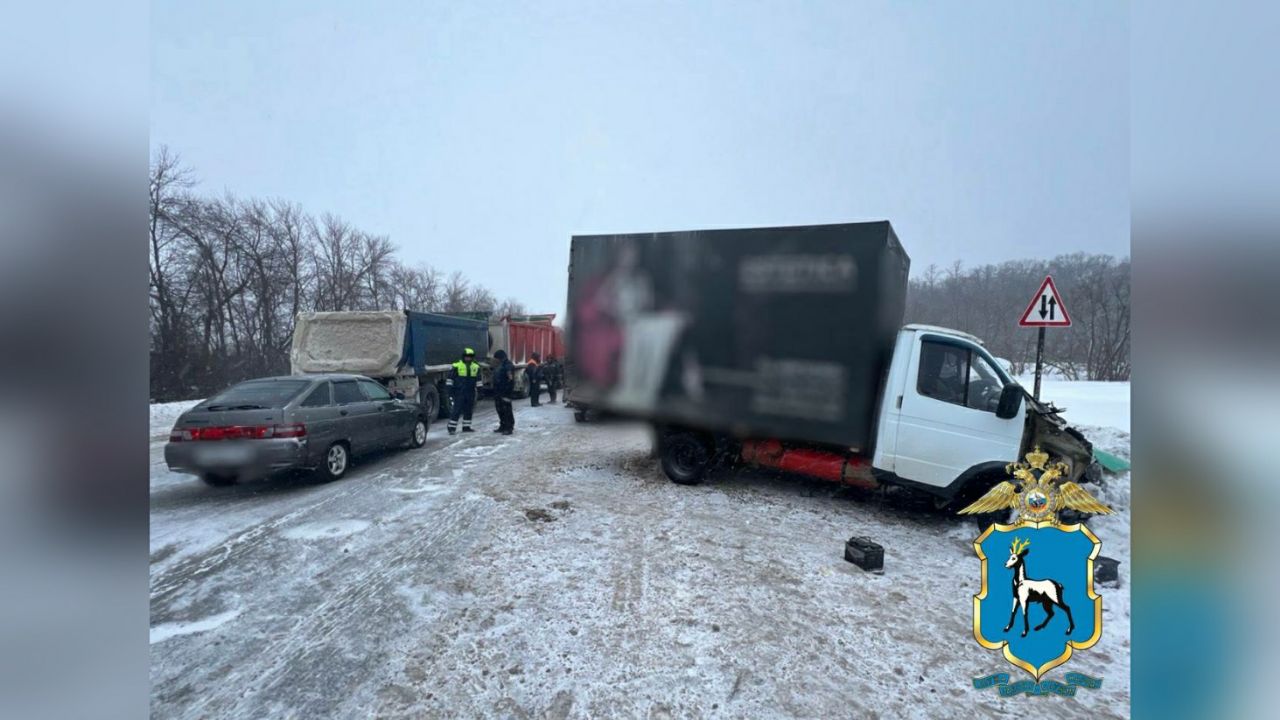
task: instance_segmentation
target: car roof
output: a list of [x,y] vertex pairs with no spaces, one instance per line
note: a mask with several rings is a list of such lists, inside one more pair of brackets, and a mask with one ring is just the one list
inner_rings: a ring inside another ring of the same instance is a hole
[[295,380],[345,380],[370,379],[365,376],[348,373],[307,373],[309,374],[274,376],[250,379],[242,382],[257,382],[272,381]]

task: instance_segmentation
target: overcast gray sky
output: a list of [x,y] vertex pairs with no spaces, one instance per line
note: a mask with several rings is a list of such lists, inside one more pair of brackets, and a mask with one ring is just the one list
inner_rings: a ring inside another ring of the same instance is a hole
[[818,223],[887,218],[892,221],[918,272],[931,263],[968,265],[1081,250],[1127,255],[1129,251],[1128,15],[1122,3],[777,3],[735,2],[343,3],[241,2],[156,2],[152,14],[151,143],[170,145],[196,170],[203,192],[286,198],[314,213],[334,212],[367,231],[390,235],[405,260],[457,271],[538,311],[562,311],[571,234]]

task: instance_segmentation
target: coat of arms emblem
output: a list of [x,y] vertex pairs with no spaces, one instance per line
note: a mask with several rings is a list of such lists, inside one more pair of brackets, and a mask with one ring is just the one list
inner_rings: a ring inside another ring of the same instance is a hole
[[1090,648],[1102,637],[1102,599],[1094,590],[1093,564],[1100,551],[1102,542],[1083,524],[1060,524],[1057,513],[1066,508],[1093,514],[1108,514],[1113,511],[1076,483],[1063,480],[1068,468],[1061,462],[1049,464],[1049,455],[1036,448],[1025,456],[1025,462],[1010,463],[1005,470],[1018,482],[1003,481],[974,503],[959,512],[969,515],[1010,509],[1017,511],[1012,524],[992,524],[973,543],[981,564],[981,590],[974,598],[973,633],[983,647],[1000,650],[1007,661],[1031,674],[1038,683],[1045,673],[1070,659],[1074,650]]

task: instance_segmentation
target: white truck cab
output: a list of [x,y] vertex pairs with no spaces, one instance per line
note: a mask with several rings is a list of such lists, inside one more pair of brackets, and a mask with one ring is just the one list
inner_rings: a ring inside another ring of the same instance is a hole
[[[880,408],[877,439],[871,465],[878,471],[892,474],[903,480],[937,488],[949,487],[968,472],[1017,460],[1026,425],[1027,403],[1006,401],[1005,412],[1000,412],[1006,386],[1018,385],[985,349],[981,340],[967,333],[934,326],[913,324],[905,326],[898,334]],[[1019,385],[1010,396],[1026,394]]]

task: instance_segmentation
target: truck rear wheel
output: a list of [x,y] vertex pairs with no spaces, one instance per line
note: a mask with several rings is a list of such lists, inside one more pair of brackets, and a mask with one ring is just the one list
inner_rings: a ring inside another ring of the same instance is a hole
[[419,390],[419,402],[422,406],[424,415],[429,422],[440,417],[441,410],[439,393],[433,384],[424,383]]
[[690,485],[701,483],[710,465],[711,452],[702,439],[693,433],[685,431],[679,431],[661,436],[660,463],[665,474],[675,483]]

